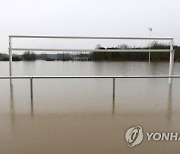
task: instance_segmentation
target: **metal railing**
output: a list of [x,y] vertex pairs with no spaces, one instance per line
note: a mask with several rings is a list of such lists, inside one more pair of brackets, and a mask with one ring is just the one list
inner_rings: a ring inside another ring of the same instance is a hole
[[170,76],[164,75],[160,75],[156,76],[10,76],[12,77],[8,76],[0,76],[0,79],[10,79],[10,83],[12,79],[29,79],[30,81],[30,91],[31,99],[33,99],[33,80],[36,79],[88,79],[92,78],[103,79],[103,78],[108,79],[113,79],[113,101],[115,98],[115,79],[126,78],[132,78],[136,79],[145,78],[172,78],[170,79],[175,78],[180,78],[180,75],[174,75]]
[[137,40],[173,40],[173,37],[114,37],[108,36],[110,37],[98,36],[93,37],[95,36],[47,36],[33,35],[35,36],[31,35],[11,35],[8,37],[15,38],[43,38],[47,39],[45,38],[58,39],[117,39],[130,40],[134,40],[132,39]]
[[[36,79],[49,79],[76,78],[84,78],[82,79],[89,78],[108,78],[113,79],[113,100],[115,97],[115,79],[120,78],[168,78],[169,80],[169,84],[173,83],[172,82],[172,78],[180,78],[180,75],[172,75],[173,73],[174,53],[173,44],[174,46],[173,38],[171,37],[92,37],[72,36],[28,36],[14,35],[10,35],[9,38],[9,76],[1,76],[0,79],[10,79],[10,81],[13,79],[29,79],[30,81],[30,85],[31,99],[33,99],[33,80]],[[170,52],[169,72],[169,75],[151,76],[13,76],[12,73],[12,51],[23,51],[21,50],[36,51],[68,51],[66,52],[72,51],[83,52],[81,51],[92,52]],[[116,50],[104,49],[52,49],[32,48],[12,48],[12,41],[13,37],[15,39],[21,38],[20,39],[24,38],[25,39],[31,38],[40,39],[38,38],[45,39],[49,38],[52,39],[99,39],[104,40],[102,39],[117,40],[166,40],[170,41],[170,48],[168,49],[121,49]]]

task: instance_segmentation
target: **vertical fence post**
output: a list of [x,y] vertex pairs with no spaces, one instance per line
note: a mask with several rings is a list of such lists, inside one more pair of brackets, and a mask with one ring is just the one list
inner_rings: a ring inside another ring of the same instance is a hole
[[33,98],[33,77],[30,77],[30,87],[31,97],[31,101]]
[[11,39],[12,39],[10,35],[9,37],[9,74],[11,78],[12,74],[12,53],[11,46],[12,48]]
[[[173,72],[174,56],[174,52],[173,45],[173,39],[170,44],[170,56],[169,69],[169,76],[172,76]],[[172,84],[172,78],[169,78],[169,84]]]

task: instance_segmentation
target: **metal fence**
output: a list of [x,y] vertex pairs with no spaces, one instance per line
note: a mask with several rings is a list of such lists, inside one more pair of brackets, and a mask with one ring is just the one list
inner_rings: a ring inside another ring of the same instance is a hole
[[113,81],[112,87],[113,91],[113,101],[115,98],[115,81],[116,79],[125,78],[129,78],[127,79],[134,78],[138,79],[145,78],[172,78],[170,79],[175,78],[180,78],[180,75],[167,76],[165,75],[161,75],[157,76],[10,76],[12,77],[8,76],[0,76],[0,79],[10,79],[10,84],[12,79],[29,79],[30,81],[30,95],[32,100],[33,98],[33,80],[36,79],[89,79],[93,78],[100,79],[106,78],[104,79],[112,79]]
[[[180,75],[172,75],[173,73],[174,53],[173,44],[174,46],[173,38],[171,37],[90,37],[70,36],[28,36],[10,35],[9,38],[9,76],[1,76],[0,79],[10,79],[10,81],[13,79],[29,79],[30,81],[30,85],[31,99],[33,99],[33,80],[36,79],[59,79],[66,78],[64,79],[71,78],[82,78],[80,79],[89,78],[107,78],[113,79],[113,100],[115,96],[115,79],[120,78],[168,78],[169,80],[169,84],[173,83],[172,82],[172,78],[180,78]],[[169,75],[153,76],[13,76],[12,73],[12,52],[15,51],[26,51],[24,50],[33,51],[67,51],[65,52],[73,51],[80,52],[84,51],[89,52],[170,52],[169,71]],[[17,38],[22,39],[49,39],[96,39],[103,40],[107,39],[112,40],[168,40],[170,43],[170,48],[168,49],[137,49],[133,50],[129,49],[110,50],[92,49],[52,49],[32,48],[12,48],[12,40]]]

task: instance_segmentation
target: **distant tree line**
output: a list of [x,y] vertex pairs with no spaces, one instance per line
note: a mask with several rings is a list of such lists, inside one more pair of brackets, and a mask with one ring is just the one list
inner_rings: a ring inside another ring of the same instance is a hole
[[[55,54],[49,54],[45,53],[37,54],[33,52],[27,51],[20,55],[13,54],[12,58],[14,62],[15,61],[32,61],[39,60],[52,61],[56,60],[65,61],[73,60],[78,61],[148,61],[149,57],[149,52],[115,52],[115,50],[128,49],[141,49],[141,50],[145,49],[149,49],[149,47],[132,47],[125,44],[119,45],[116,47],[103,47],[99,44],[100,45],[97,45],[95,49],[102,50],[101,52],[91,52],[93,53],[88,52],[84,53],[85,52],[75,53],[77,54],[69,53],[64,53],[66,52]],[[169,60],[169,53],[167,52],[151,52],[151,60],[154,61],[165,61]],[[169,49],[169,45],[155,42],[153,42],[150,47],[150,49]],[[174,46],[175,52],[175,59],[176,61],[180,61],[180,46]],[[8,61],[9,59],[9,55],[5,54],[0,54],[0,61]],[[114,52],[107,52],[104,50],[114,50]]]
[[[90,59],[97,61],[134,61],[148,61],[149,59],[149,52],[93,52]],[[170,48],[169,45],[155,42],[154,41],[150,47],[141,47],[143,48],[137,47],[129,47],[129,46],[125,44],[115,47],[108,48],[102,47],[99,45],[95,48],[103,51],[104,50],[114,50],[131,49],[139,49],[143,51],[143,49],[147,49],[146,50],[150,48],[151,49],[168,49]],[[169,60],[169,53],[165,52],[152,52],[151,55],[151,60],[154,61],[164,61]],[[180,47],[176,46],[175,47],[175,60],[180,60]]]

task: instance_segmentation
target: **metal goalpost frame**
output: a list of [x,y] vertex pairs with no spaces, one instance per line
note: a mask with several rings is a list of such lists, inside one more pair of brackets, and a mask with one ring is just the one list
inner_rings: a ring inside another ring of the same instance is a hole
[[[171,37],[94,37],[76,36],[32,36],[14,35],[10,35],[9,38],[9,76],[12,77],[12,51],[23,51],[27,50],[32,51],[68,51],[66,52],[73,51],[80,52],[84,51],[89,52],[170,52],[169,69],[169,84],[173,83],[172,82],[173,67],[174,61],[174,47],[173,49],[174,43],[174,39]],[[51,49],[33,48],[13,48],[12,45],[12,39],[15,38],[13,39],[17,38],[26,39],[30,38],[39,39],[99,39],[103,40],[107,39],[112,40],[166,40],[170,41],[170,49],[130,49],[124,50],[126,49],[118,50],[114,50],[104,49],[106,50],[98,49]],[[141,77],[140,75],[139,77]]]

